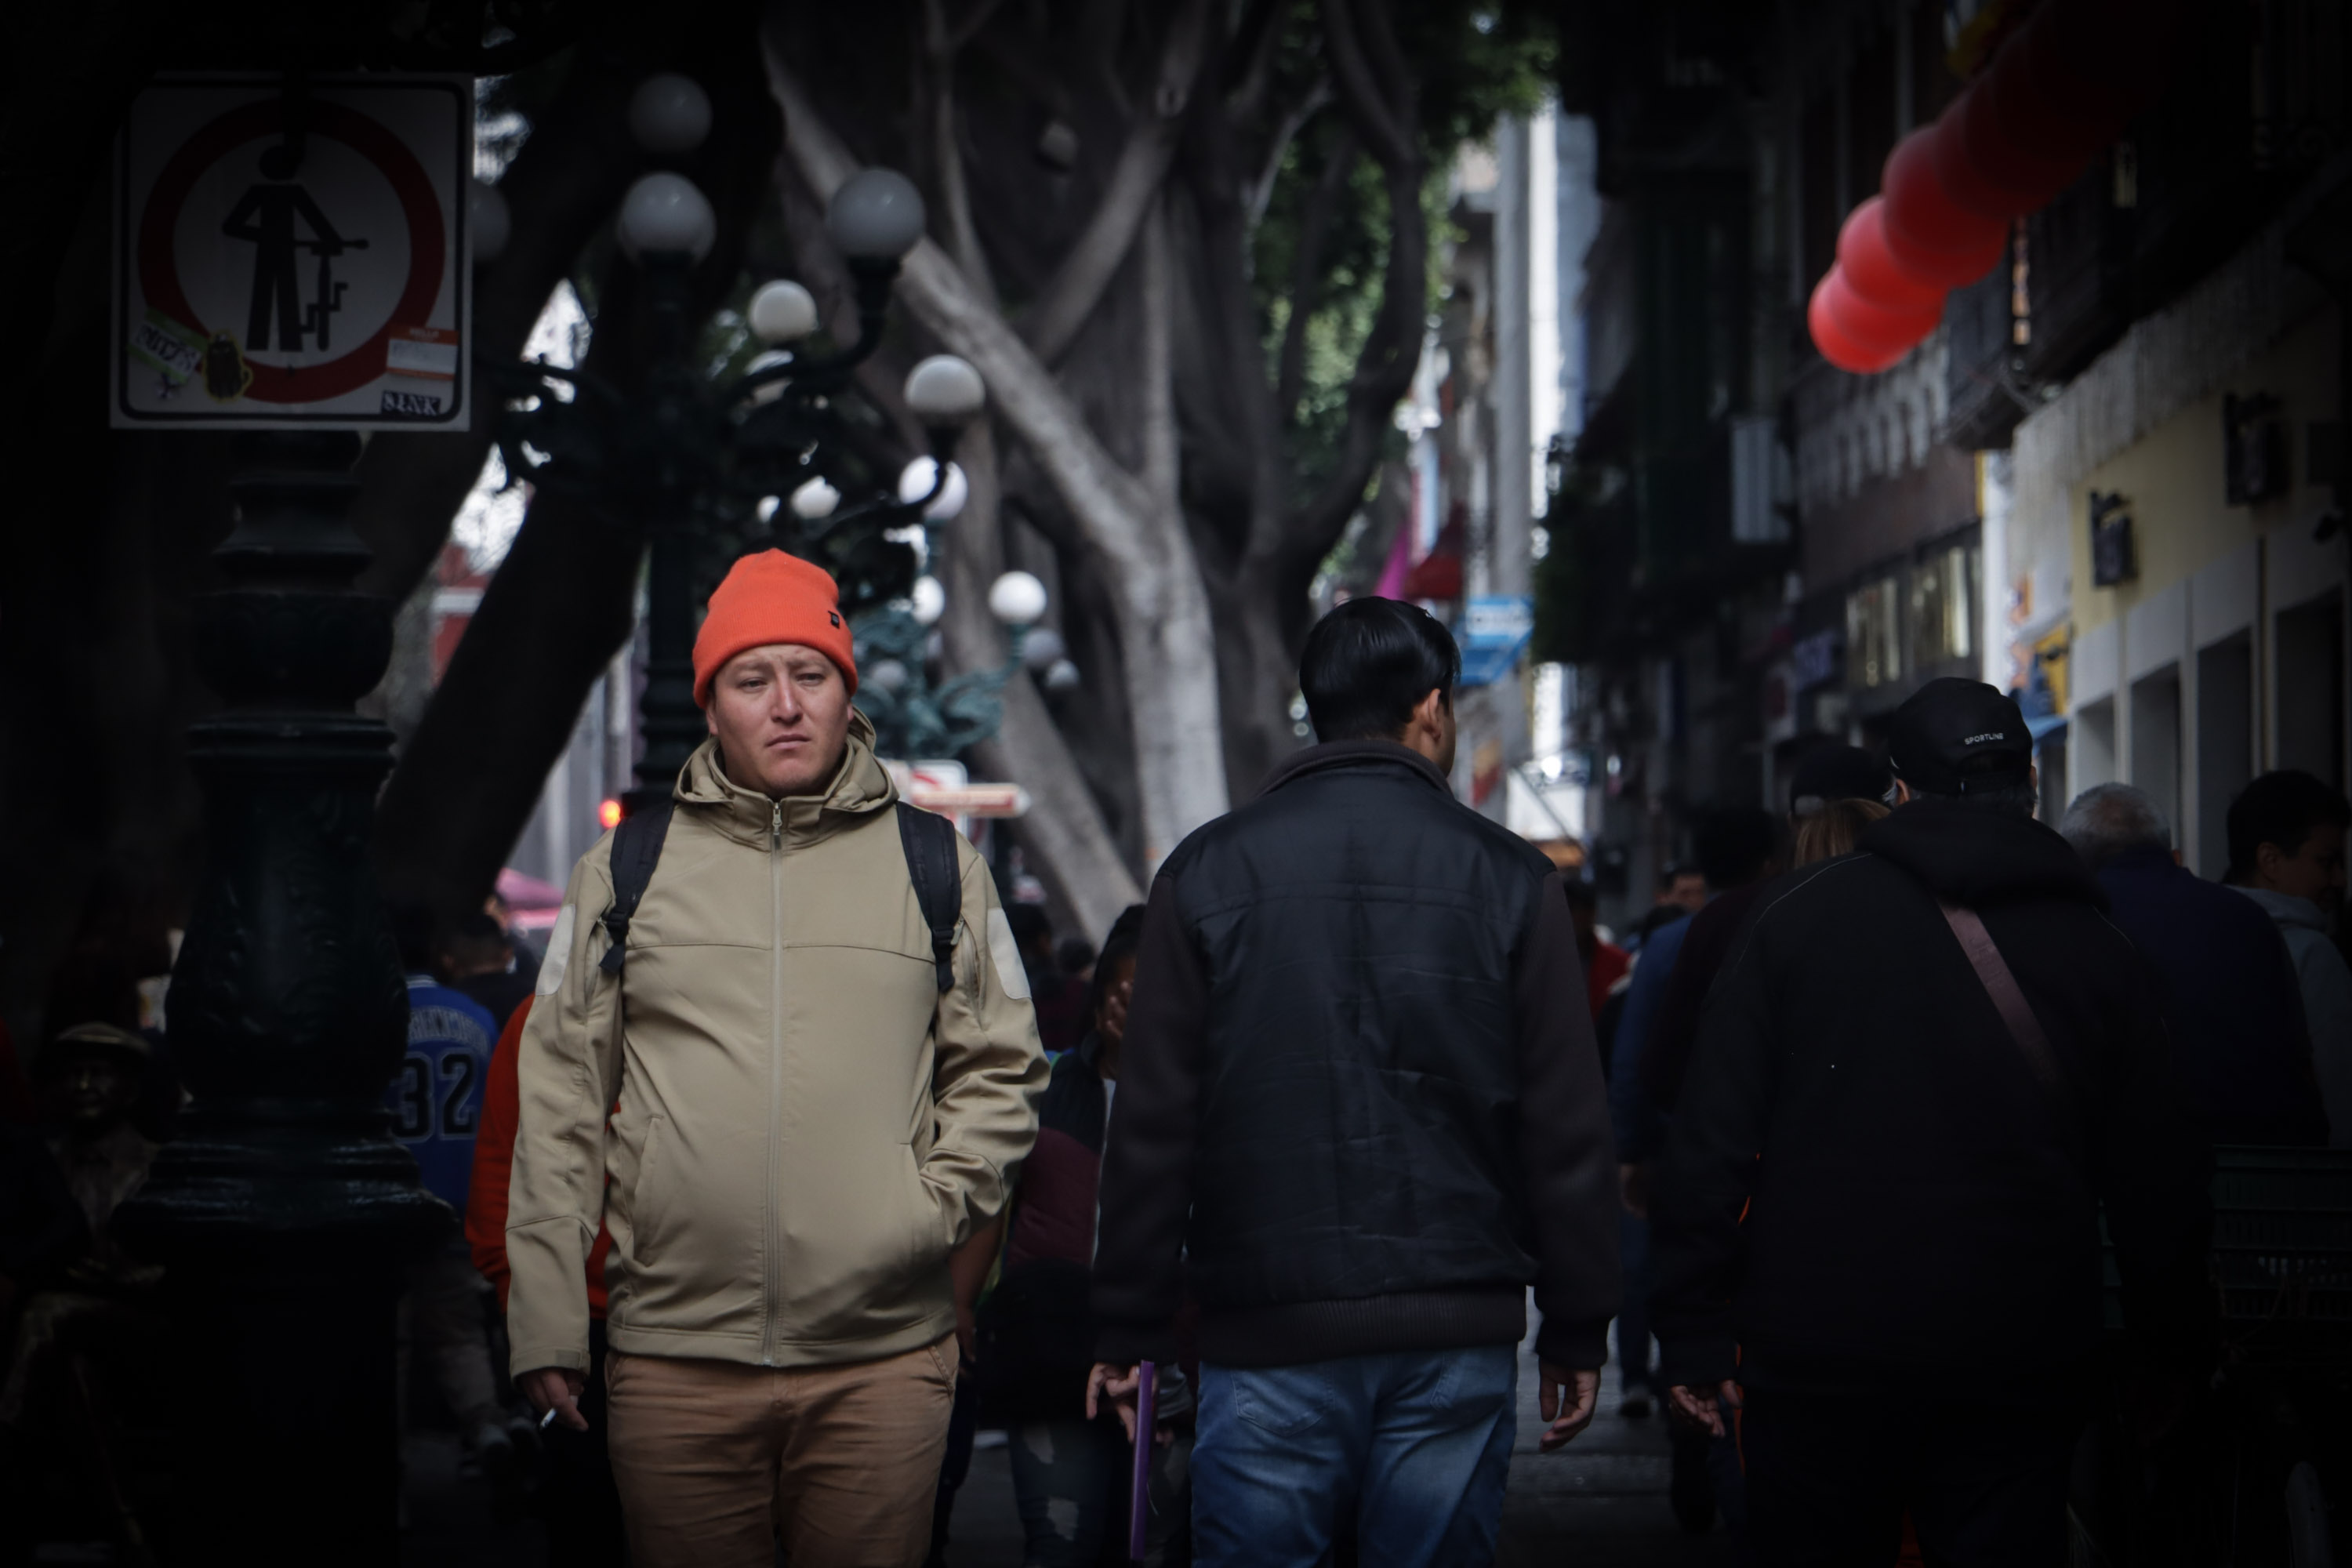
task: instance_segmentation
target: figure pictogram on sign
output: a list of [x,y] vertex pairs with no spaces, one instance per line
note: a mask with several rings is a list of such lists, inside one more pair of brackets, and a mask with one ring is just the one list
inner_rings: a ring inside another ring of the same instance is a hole
[[247,74],[163,76],[142,89],[128,112],[117,163],[113,422],[121,426],[200,424],[223,428],[466,426],[470,414],[466,331],[469,299],[465,198],[472,158],[473,86],[467,78],[370,72],[287,78]]
[[[364,250],[367,239],[340,236],[302,184],[288,182],[257,184],[249,189],[220,226],[224,236],[254,243],[255,255],[247,342],[253,351],[269,348],[272,314],[276,315],[278,350],[300,353],[306,331],[320,352],[331,347],[330,318],[340,310],[347,284],[332,279],[332,260],[345,249]],[[306,307],[300,298],[297,251],[307,247],[318,256],[316,299]],[[309,228],[309,238],[297,236],[297,218]]]

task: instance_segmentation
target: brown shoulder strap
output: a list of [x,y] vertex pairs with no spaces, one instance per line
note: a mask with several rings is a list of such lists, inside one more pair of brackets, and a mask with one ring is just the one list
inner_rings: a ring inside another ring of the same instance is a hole
[[2012,973],[1977,912],[1948,901],[1941,904],[1942,912],[2031,1070],[2056,1108],[2071,1120],[2073,1098],[2053,1047]]

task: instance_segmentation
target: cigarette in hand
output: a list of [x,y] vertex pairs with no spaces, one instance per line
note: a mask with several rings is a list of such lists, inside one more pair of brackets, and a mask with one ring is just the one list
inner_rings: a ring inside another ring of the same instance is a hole
[[546,1430],[553,1421],[558,1412],[557,1407],[551,1405],[542,1416],[538,1426],[541,1431]]

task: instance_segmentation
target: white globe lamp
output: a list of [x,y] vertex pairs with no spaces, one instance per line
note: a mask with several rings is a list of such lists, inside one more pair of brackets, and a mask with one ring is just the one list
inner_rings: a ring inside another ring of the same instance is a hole
[[793,490],[790,504],[795,516],[805,521],[815,521],[831,515],[839,503],[840,492],[821,476],[808,480]]
[[977,370],[963,359],[950,353],[929,356],[912,368],[904,384],[904,397],[911,413],[928,427],[962,426],[980,414],[986,405],[985,386]]
[[625,253],[634,263],[652,255],[682,255],[698,263],[709,254],[716,240],[716,217],[709,200],[688,179],[672,173],[658,171],[637,179],[624,197],[616,234]]
[[928,575],[918,578],[910,592],[910,614],[919,626],[932,626],[943,615],[946,604],[945,591],[936,578]]
[[810,291],[795,281],[777,279],[761,286],[751,299],[746,318],[752,333],[765,343],[774,346],[795,342],[814,332],[818,324],[817,308]]
[[[935,522],[947,521],[959,515],[969,499],[969,483],[960,466],[951,462],[948,465],[944,480],[939,483],[939,492],[923,510],[926,520]],[[902,470],[898,488],[900,503],[909,505],[931,494],[939,469],[935,459],[928,456],[916,458]]]
[[988,606],[992,616],[1007,626],[1024,626],[1033,624],[1044,615],[1047,605],[1047,595],[1045,586],[1037,577],[1026,572],[1012,571],[998,577],[991,587],[988,597]]
[[898,261],[911,250],[923,235],[927,219],[919,190],[904,175],[884,168],[868,168],[849,178],[837,189],[827,209],[826,229],[842,255],[855,261]]
[[631,136],[644,151],[658,154],[677,154],[693,151],[706,140],[712,125],[712,106],[705,90],[690,78],[667,71],[646,79],[635,89],[628,107],[627,119]]
[[1024,639],[1022,654],[1022,662],[1032,673],[1044,674],[1057,663],[1065,660],[1067,649],[1061,634],[1050,627],[1039,626],[1032,629]]

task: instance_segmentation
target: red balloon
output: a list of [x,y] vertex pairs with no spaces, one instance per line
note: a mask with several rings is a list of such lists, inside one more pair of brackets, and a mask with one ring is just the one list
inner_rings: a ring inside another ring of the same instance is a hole
[[2028,210],[2030,204],[2007,182],[1994,177],[1969,148],[1966,128],[1980,97],[1989,100],[1990,94],[1980,94],[1981,79],[1952,104],[1932,128],[1931,154],[1935,177],[1957,205],[1975,216],[2002,223]]
[[1884,226],[1891,257],[1898,268],[1915,279],[1951,289],[1973,282],[2000,259],[2007,247],[2008,225],[1959,206],[1937,174],[1934,146],[1936,129],[1925,126],[1904,138],[1888,157],[1883,174],[1885,201]]
[[1860,296],[1842,267],[1834,267],[1825,279],[1824,308],[1850,341],[1865,347],[1906,352],[1933,331],[1942,315],[1942,300],[1923,307],[1890,309]]
[[1865,301],[1887,310],[1940,310],[1946,290],[1938,285],[1914,278],[1897,265],[1888,247],[1884,222],[1884,197],[1874,195],[1856,207],[1842,227],[1836,249],[1837,265],[1854,294]]
[[1971,89],[1960,134],[1967,159],[1990,181],[2022,202],[2020,211],[2035,210],[2074,182],[2088,161],[2090,148],[2074,148],[2059,138],[2050,116],[2036,111],[2026,60],[2005,52],[1990,76]]
[[1825,359],[1839,368],[1853,374],[1874,374],[1888,368],[1901,360],[1910,345],[1891,349],[1859,343],[1849,336],[1826,305],[1833,282],[1841,277],[1834,266],[1814,290],[1808,310],[1808,321],[1812,340]]

